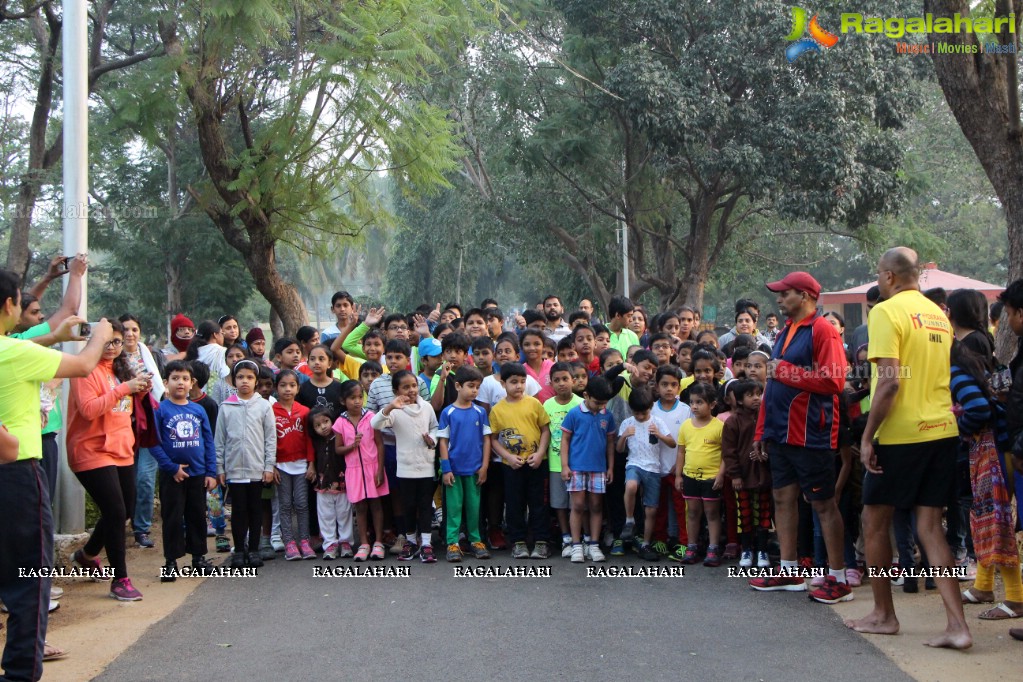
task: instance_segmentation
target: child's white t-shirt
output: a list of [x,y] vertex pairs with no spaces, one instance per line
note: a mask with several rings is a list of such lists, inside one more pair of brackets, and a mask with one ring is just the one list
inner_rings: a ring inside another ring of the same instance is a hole
[[619,428],[618,435],[622,436],[629,427],[634,427],[635,433],[627,439],[628,451],[626,466],[634,466],[651,473],[659,473],[661,466],[659,454],[659,444],[652,444],[649,440],[649,430],[651,423],[655,424],[659,432],[663,435],[669,433],[665,425],[652,415],[646,422],[639,422],[634,416],[624,419]]
[[[497,375],[491,375],[484,378],[480,386],[477,398],[479,402],[486,403],[492,407],[507,396],[507,392],[501,383]],[[540,392],[541,388],[540,384],[534,379],[527,375],[526,380],[526,394],[534,397]]]
[[[665,424],[666,432],[676,437],[683,423],[692,416],[690,407],[676,398],[675,406],[670,410],[663,410],[660,401],[655,402],[652,411],[652,416],[657,419],[659,424]],[[677,459],[677,447],[669,447],[662,442],[658,443],[660,463],[660,472],[662,476],[673,472]]]

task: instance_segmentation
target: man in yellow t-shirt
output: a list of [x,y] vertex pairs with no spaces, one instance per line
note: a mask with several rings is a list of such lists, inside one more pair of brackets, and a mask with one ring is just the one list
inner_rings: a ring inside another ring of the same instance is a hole
[[[920,293],[917,254],[909,248],[899,247],[888,250],[878,264],[878,283],[883,301],[874,307],[868,319],[868,359],[875,364],[872,382],[871,408],[861,443],[861,460],[866,470],[862,495],[864,506],[863,520],[868,570],[890,567],[892,558],[889,533],[895,508],[915,510],[918,537],[931,567],[950,570],[955,563],[941,527],[943,508],[954,499],[958,430],[951,409],[950,379],[951,325],[940,309]],[[957,580],[953,577],[936,577],[947,615],[946,631],[926,642],[929,646],[962,649],[972,646],[972,638],[965,620]],[[892,599],[890,578],[883,576],[871,576],[874,609],[863,618],[846,620],[847,626],[860,632],[894,635],[900,629]]]
[[3,522],[0,526],[0,598],[9,611],[7,639],[3,659],[3,679],[37,680],[41,677],[51,584],[50,577],[19,577],[19,569],[45,569],[53,566],[53,526],[47,479],[41,463],[42,451],[40,404],[40,383],[54,379],[86,376],[95,368],[112,333],[110,324],[103,319],[94,326],[90,342],[79,356],[67,355],[32,342],[7,337],[21,318],[21,297],[18,276],[0,269],[0,422],[17,441],[17,457],[15,461],[0,465],[0,498],[3,502]]

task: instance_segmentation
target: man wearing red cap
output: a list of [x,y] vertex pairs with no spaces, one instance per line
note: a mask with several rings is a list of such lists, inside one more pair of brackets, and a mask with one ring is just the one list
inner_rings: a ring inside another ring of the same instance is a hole
[[792,272],[780,281],[768,283],[766,288],[776,293],[778,306],[789,317],[774,344],[768,368],[768,379],[757,422],[753,456],[769,462],[775,503],[775,519],[781,550],[781,574],[749,581],[752,588],[761,591],[804,591],[806,587],[803,577],[784,574],[797,568],[798,495],[803,494],[818,514],[828,555],[829,573],[823,585],[809,593],[812,599],[826,604],[852,600],[853,595],[846,581],[843,552],[843,523],[835,499],[835,460],[839,423],[839,396],[844,388],[846,365],[842,342],[837,331],[816,311],[821,285],[807,272]]
[[170,345],[164,347],[163,352],[167,357],[167,361],[184,359],[184,355],[195,333],[195,326],[194,322],[182,313],[178,313],[171,321],[171,332]]

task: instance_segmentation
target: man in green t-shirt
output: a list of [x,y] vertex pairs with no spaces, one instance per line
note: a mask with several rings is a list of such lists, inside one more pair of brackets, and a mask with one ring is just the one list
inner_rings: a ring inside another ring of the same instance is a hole
[[18,276],[0,269],[0,422],[18,442],[17,460],[0,466],[0,498],[4,503],[4,521],[0,526],[0,598],[8,609],[7,636],[3,657],[4,679],[37,680],[41,677],[51,582],[49,577],[22,577],[18,570],[47,569],[53,566],[53,528],[46,474],[41,466],[42,442],[40,431],[40,384],[55,378],[85,377],[96,367],[112,334],[111,326],[105,319],[96,324],[91,339],[80,355],[75,356],[49,349],[32,342],[7,336],[21,319],[21,295]]

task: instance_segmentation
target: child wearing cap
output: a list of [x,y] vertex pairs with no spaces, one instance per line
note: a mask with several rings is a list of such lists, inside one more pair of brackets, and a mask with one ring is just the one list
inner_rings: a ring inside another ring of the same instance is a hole
[[421,340],[418,345],[420,374],[419,372],[419,378],[428,386],[431,397],[439,382],[439,378],[437,371],[440,367],[442,363],[442,352],[441,343],[433,338],[428,337]]
[[171,320],[171,336],[168,344],[164,347],[162,352],[166,355],[168,361],[184,359],[184,354],[188,347],[195,333],[196,328],[194,322],[182,313],[180,313]]

